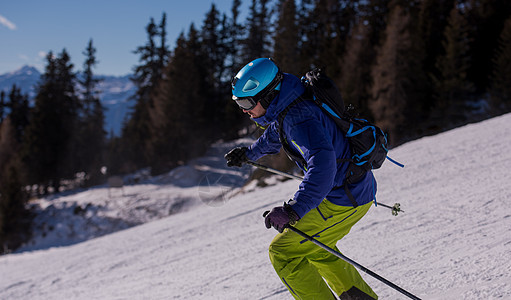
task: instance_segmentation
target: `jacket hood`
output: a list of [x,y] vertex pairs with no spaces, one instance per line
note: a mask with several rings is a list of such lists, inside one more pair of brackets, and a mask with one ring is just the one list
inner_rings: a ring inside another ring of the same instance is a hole
[[288,105],[292,103],[295,99],[303,94],[305,90],[302,83],[296,76],[284,72],[284,78],[283,78],[280,91],[276,97],[272,101],[268,107],[265,115],[258,118],[253,118],[253,121],[263,126],[266,126],[273,122],[277,120],[278,116]]

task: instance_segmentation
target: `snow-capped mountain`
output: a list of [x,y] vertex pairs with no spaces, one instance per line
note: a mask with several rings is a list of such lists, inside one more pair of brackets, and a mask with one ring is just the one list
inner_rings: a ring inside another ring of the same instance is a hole
[[23,93],[28,93],[30,98],[34,98],[36,94],[35,87],[38,82],[40,78],[41,74],[35,67],[29,66],[23,66],[23,67],[15,71],[7,73],[0,75],[0,91],[3,91],[9,93],[13,85],[20,87]]
[[[129,109],[132,105],[130,98],[135,92],[135,87],[130,79],[130,75],[120,76],[107,76],[103,75],[97,77],[102,80],[98,86],[100,92],[100,99],[105,109],[105,129],[108,133],[112,132],[117,135],[120,134],[122,123]],[[15,71],[0,75],[0,90],[9,93],[13,85],[20,87],[23,94],[27,93],[32,100],[36,95],[36,86],[39,81],[41,74],[35,67],[29,66],[24,66]]]
[[128,113],[130,108],[134,104],[131,98],[136,93],[136,88],[130,79],[130,75],[123,76],[97,76],[102,80],[97,87],[101,91],[100,96],[100,100],[105,109],[105,129],[109,135],[111,131],[116,135],[120,135],[123,122]]

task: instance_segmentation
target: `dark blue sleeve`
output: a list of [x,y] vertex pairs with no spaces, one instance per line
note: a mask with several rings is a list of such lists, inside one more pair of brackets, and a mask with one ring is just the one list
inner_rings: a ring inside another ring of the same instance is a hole
[[262,136],[249,147],[248,148],[247,156],[250,160],[255,161],[265,155],[270,154],[274,154],[279,152],[282,145],[281,145],[277,128],[276,127],[276,122],[273,122],[264,132]]
[[318,206],[332,189],[334,185],[337,170],[336,155],[332,142],[325,129],[321,124],[319,120],[311,119],[305,122],[295,125],[290,129],[291,133],[290,136],[293,137],[292,144],[301,154],[307,163],[307,169],[303,180],[294,196],[294,202],[292,207],[301,218],[308,212]]

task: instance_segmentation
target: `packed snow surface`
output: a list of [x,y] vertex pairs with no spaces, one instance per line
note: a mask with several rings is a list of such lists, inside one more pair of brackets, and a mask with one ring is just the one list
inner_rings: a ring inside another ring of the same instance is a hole
[[[122,215],[128,211],[123,203],[138,205],[150,204],[149,211],[156,209],[153,214],[143,215],[137,222],[150,222],[96,238],[84,237],[68,242],[56,242],[56,236],[47,241],[42,237],[21,251],[0,257],[0,299],[292,299],[273,270],[268,258],[267,248],[277,231],[265,229],[262,213],[292,197],[300,182],[292,180],[281,182],[275,179],[274,184],[264,188],[249,185],[241,188],[236,178],[246,178],[245,169],[225,169],[220,151],[215,155],[193,166],[185,166],[166,177],[127,186],[123,194],[116,190],[115,205],[103,199],[107,193],[106,187],[46,199],[46,205],[60,205],[64,203],[106,203],[99,210]],[[404,211],[394,218],[386,207],[373,207],[368,213],[337,246],[348,257],[423,299],[511,299],[511,191],[511,114],[408,143],[390,151],[389,156],[405,164],[403,170],[389,162],[375,172],[378,182],[377,200],[390,206],[399,201]],[[362,275],[382,299],[408,299],[403,295],[364,273]],[[186,209],[171,209],[175,203],[181,203],[185,199]],[[81,215],[97,213],[89,207]],[[59,224],[66,224],[66,220],[53,220]]]

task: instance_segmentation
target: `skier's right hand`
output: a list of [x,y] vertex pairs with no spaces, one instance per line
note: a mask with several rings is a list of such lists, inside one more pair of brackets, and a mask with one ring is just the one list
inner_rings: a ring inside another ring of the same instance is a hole
[[235,166],[237,167],[241,167],[243,163],[247,162],[248,160],[246,153],[248,149],[247,147],[237,147],[228,152],[224,157],[227,161],[227,166],[231,167]]
[[293,209],[291,205],[290,205],[285,202],[283,206],[275,207],[270,211],[264,212],[263,217],[265,217],[265,224],[266,228],[271,229],[269,228],[274,227],[278,232],[282,233],[284,229],[290,225],[294,225],[300,218]]

